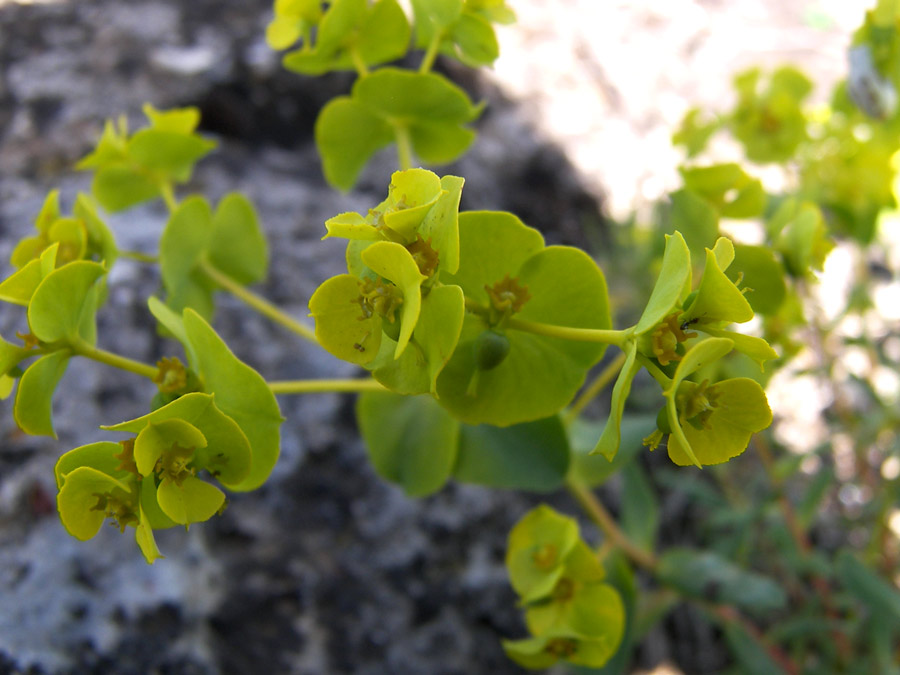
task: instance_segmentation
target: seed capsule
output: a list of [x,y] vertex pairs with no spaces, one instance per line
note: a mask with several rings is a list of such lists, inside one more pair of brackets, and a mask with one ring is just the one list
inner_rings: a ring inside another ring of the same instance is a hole
[[506,336],[493,330],[488,329],[482,332],[476,339],[474,344],[475,356],[475,362],[479,370],[490,370],[500,365],[504,360],[508,354],[510,349],[510,342]]

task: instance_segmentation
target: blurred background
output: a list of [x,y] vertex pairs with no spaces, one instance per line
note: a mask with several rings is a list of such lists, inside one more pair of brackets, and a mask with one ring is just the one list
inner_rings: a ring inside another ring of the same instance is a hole
[[[139,416],[154,392],[153,384],[77,360],[63,380],[54,409],[57,440],[25,436],[14,428],[9,398],[0,409],[0,673],[517,673],[498,640],[525,634],[503,562],[508,530],[528,508],[543,500],[570,514],[578,510],[565,494],[528,495],[453,484],[428,499],[411,500],[373,474],[355,428],[352,397],[331,394],[283,398],[283,455],[271,480],[258,492],[235,496],[223,517],[185,531],[164,531],[157,538],[166,559],[148,567],[129,537],[107,527],[89,544],[69,538],[56,517],[53,465],[61,452],[98,439],[97,427]],[[487,105],[470,154],[442,171],[467,177],[462,208],[511,210],[553,242],[582,246],[598,257],[609,279],[619,326],[629,325],[653,284],[653,244],[667,225],[658,205],[683,184],[678,168],[687,156],[671,139],[690,107],[722,113],[736,104],[733,75],[751,66],[797,65],[816,83],[808,105],[824,104],[847,71],[847,48],[870,3],[835,0],[604,0],[517,0],[517,24],[498,28],[501,55],[493,68],[476,73],[446,61],[438,67]],[[266,1],[82,0],[0,0],[0,260],[28,233],[48,191],[59,187],[64,211],[91,180],[71,167],[93,147],[106,119],[124,115],[137,127],[145,101],[159,108],[192,105],[202,109],[201,129],[219,140],[219,150],[201,163],[189,188],[215,198],[239,190],[256,204],[269,237],[273,263],[262,293],[298,318],[306,317],[306,302],[321,280],[344,270],[342,245],[319,241],[328,216],[378,204],[395,158],[380,154],[353,191],[342,195],[324,184],[312,137],[314,119],[325,101],[350,89],[352,73],[310,79],[284,71],[263,38],[272,8]],[[641,486],[650,494],[648,516],[658,546],[707,546],[777,578],[802,611],[780,637],[826,610],[813,602],[809,578],[833,582],[828,560],[842,546],[865,550],[883,580],[896,575],[900,518],[895,499],[900,466],[896,428],[900,351],[900,248],[889,207],[878,219],[874,247],[839,238],[822,271],[804,280],[800,312],[814,328],[791,336],[799,348],[766,388],[777,419],[770,436],[721,471],[678,473],[663,453],[640,453]],[[624,672],[692,673],[748,672],[724,626],[695,607],[659,593],[657,613],[627,659]],[[238,355],[270,379],[352,376],[355,371],[223,297],[215,324]],[[100,317],[100,346],[147,362],[171,353],[175,346],[157,335],[145,299],[160,287],[153,268],[124,260],[110,274],[110,300]],[[167,215],[163,204],[151,204],[109,218],[122,248],[153,253]],[[768,163],[752,170],[772,194],[791,186],[792,168]],[[731,138],[715,138],[707,147],[707,161],[743,161],[741,145]],[[750,245],[762,242],[762,217],[757,223],[721,221],[721,230]],[[620,476],[599,487],[602,498],[615,514],[626,510],[627,487]],[[875,616],[837,594],[838,617],[858,627]],[[0,332],[9,339],[26,325],[17,307],[0,307]],[[808,653],[830,639],[831,624],[797,638]],[[636,420],[658,405],[638,387],[633,405]],[[598,542],[599,534],[585,521],[586,538]],[[603,400],[588,414],[601,417]]]

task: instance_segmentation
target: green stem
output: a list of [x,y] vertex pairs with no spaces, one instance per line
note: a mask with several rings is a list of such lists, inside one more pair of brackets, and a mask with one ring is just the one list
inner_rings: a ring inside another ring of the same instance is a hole
[[154,255],[146,254],[137,251],[121,250],[119,252],[120,257],[134,260],[138,262],[155,264],[159,261],[158,256]]
[[440,44],[443,39],[443,31],[437,31],[430,42],[424,55],[418,71],[421,74],[425,74],[429,72],[433,66],[437,56]]
[[510,318],[506,324],[508,328],[545,336],[585,342],[596,342],[614,345],[621,348],[630,336],[630,332],[625,330],[614,330],[579,328],[559,326]]
[[567,478],[566,487],[588,516],[604,533],[614,545],[618,547],[636,564],[652,572],[657,568],[659,561],[653,553],[642,548],[636,544],[620,529],[611,515],[605,508],[595,493],[582,483],[572,478]]
[[585,388],[566,413],[563,419],[565,425],[570,426],[586,406],[591,401],[615,378],[623,366],[628,355],[624,352],[619,355],[603,369],[589,386]]
[[646,357],[638,353],[637,358],[641,364],[660,385],[664,392],[670,388],[672,381],[655,363]]
[[170,212],[174,212],[178,207],[178,203],[175,197],[173,187],[170,182],[164,182],[160,187],[161,195],[167,206]]
[[349,50],[349,52],[351,59],[359,77],[362,78],[368,76],[369,72],[367,65],[359,52],[358,48],[354,45]]
[[274,394],[301,394],[310,393],[345,392],[388,391],[385,387],[373,379],[324,379],[320,380],[274,381],[267,383]]
[[396,122],[393,126],[397,145],[398,163],[401,170],[406,170],[412,168],[412,143],[408,128],[404,125]]
[[254,293],[221,272],[207,262],[200,262],[200,268],[207,277],[227,291],[263,315],[285,327],[304,338],[318,344],[314,330],[298,321],[267,300]]
[[110,352],[94,347],[83,341],[80,341],[71,343],[71,348],[75,354],[101,363],[145,377],[152,380],[158,375],[158,368],[153,365],[147,364]]

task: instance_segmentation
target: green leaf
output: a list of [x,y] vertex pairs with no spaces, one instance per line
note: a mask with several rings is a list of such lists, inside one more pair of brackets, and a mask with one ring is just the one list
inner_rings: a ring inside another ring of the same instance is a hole
[[712,247],[718,236],[719,217],[717,211],[705,200],[690,190],[683,189],[670,194],[671,207],[670,218],[670,231],[677,231],[682,234],[689,248],[692,257],[702,256],[705,248]]
[[701,196],[717,209],[722,216],[728,218],[750,218],[760,215],[765,209],[767,198],[760,181],[751,177],[737,164],[729,163],[702,167],[684,168],[680,169],[686,188]]
[[220,201],[213,216],[208,250],[209,262],[215,267],[239,283],[247,285],[265,278],[268,265],[268,246],[258,220],[256,212],[251,202],[241,194],[231,192]]
[[463,63],[473,68],[492,65],[499,55],[499,47],[494,29],[488,20],[477,14],[465,11],[460,18],[452,27],[449,33],[449,43],[441,50],[446,54],[454,56]]
[[633,460],[642,448],[642,440],[654,427],[656,418],[652,415],[624,415],[620,423],[620,434],[619,451],[611,462],[607,458],[589,454],[597,446],[597,440],[602,434],[603,428],[610,422],[589,421],[579,417],[568,426],[569,441],[572,452],[570,462],[570,477],[589,487],[599,486]]
[[750,290],[745,296],[754,312],[767,315],[775,314],[784,300],[786,293],[784,268],[776,259],[770,248],[761,246],[737,245],[735,249],[735,258],[733,264],[729,267],[727,276],[736,283],[739,278],[743,286]]
[[340,359],[363,366],[372,361],[377,356],[383,337],[381,316],[375,313],[366,318],[358,301],[360,297],[360,282],[355,276],[344,274],[329,279],[322,283],[312,296],[309,303],[310,313],[315,319],[317,341],[329,352]]
[[196,269],[210,245],[213,234],[213,216],[208,202],[202,197],[192,197],[183,201],[170,217],[160,239],[159,248],[159,263],[163,284],[167,292],[166,304],[177,313],[189,306],[207,317],[211,316],[213,308],[212,294],[213,284]]
[[185,332],[183,320],[181,315],[176,313],[170,308],[153,295],[148,300],[148,307],[151,313],[157,320],[160,326],[173,335],[183,346],[189,363],[192,367],[196,367],[197,362],[197,358]]
[[[456,275],[441,275],[442,282],[462,286],[468,300],[490,302],[485,289],[509,276],[528,289],[530,297],[515,318],[533,322],[572,327],[606,329],[610,324],[606,286],[603,274],[592,260],[580,250],[555,246],[540,251],[541,236],[508,214],[482,212],[460,216],[460,269]],[[482,315],[468,313],[465,319],[458,346],[437,381],[438,400],[459,419],[469,424],[487,423],[503,426],[553,415],[569,402],[583,383],[586,370],[602,356],[605,346],[598,343],[581,343],[514,330],[505,332],[510,341],[509,355],[492,370],[480,370],[475,360],[475,343],[484,331],[491,327]]]
[[0,374],[5,375],[18,366],[20,362],[32,355],[31,350],[10,343],[0,338]]
[[123,448],[122,444],[106,441],[102,441],[81,446],[64,453],[57,462],[54,471],[58,489],[63,485],[66,476],[79,467],[88,466],[115,478],[120,479],[127,476],[129,472],[119,469],[122,460],[114,456],[122,452]]
[[564,560],[579,542],[578,525],[573,518],[561,515],[550,507],[542,504],[530,511],[520,519],[510,532],[505,561],[511,584],[524,603],[539,599],[549,594],[564,573]]
[[241,487],[248,479],[255,456],[251,455],[251,445],[241,426],[218,406],[219,399],[205,393],[194,392],[186,394],[142,417],[101,428],[112,431],[122,431],[138,434],[149,424],[159,424],[168,420],[180,420],[196,428],[206,440],[206,446],[195,450],[191,463],[207,470],[230,489],[246,489]]
[[180,485],[173,481],[163,480],[160,484],[157,491],[157,499],[162,511],[176,523],[187,525],[196,522],[202,522],[207,520],[217,513],[224,503],[225,497],[224,493],[214,486],[195,477],[187,476]]
[[861,601],[865,607],[877,614],[881,621],[889,621],[896,625],[900,625],[900,593],[893,584],[889,584],[867,566],[861,562],[849,550],[842,550],[836,557],[836,574],[842,585]]
[[787,603],[787,596],[780,586],[769,578],[743,569],[714,553],[674,547],[664,552],[660,557],[657,575],[661,582],[672,586],[687,596],[716,604],[728,604],[758,615],[783,609]]
[[714,337],[703,340],[691,347],[678,364],[670,386],[665,395],[674,395],[682,381],[692,374],[727,355],[734,348],[734,341],[727,338]]
[[486,425],[473,426],[463,425],[460,432],[459,453],[453,476],[460,481],[500,488],[547,492],[557,489],[563,483],[569,467],[569,448],[564,427],[557,416],[503,428]]
[[447,175],[441,178],[442,193],[439,199],[428,212],[418,229],[418,234],[425,240],[439,253],[440,269],[450,274],[457,273],[459,266],[459,238],[458,211],[464,179],[456,176]]
[[154,538],[152,528],[142,508],[139,508],[139,524],[136,526],[135,539],[148,564],[153,564],[156,560],[164,557],[159,550]]
[[10,303],[27,307],[35,290],[43,279],[41,259],[32,259],[0,284],[0,300]]
[[637,351],[637,342],[632,342],[628,348],[626,360],[618,376],[612,392],[610,413],[596,444],[589,454],[594,455],[601,454],[608,462],[612,462],[617,455],[621,440],[621,425],[624,412],[624,407],[630,392],[632,381],[642,366],[636,361]]
[[463,5],[463,0],[411,0],[415,19],[416,39],[416,47],[426,48],[437,32],[445,30],[457,21],[462,13]]
[[280,445],[279,429],[283,420],[275,397],[265,380],[254,370],[239,360],[203,318],[193,310],[187,309],[184,314],[184,323],[187,336],[197,357],[197,371],[204,384],[205,391],[214,394],[216,406],[240,426],[250,443],[252,454],[252,463],[249,475],[240,483],[228,486],[233,490],[242,491],[254,489],[262,484],[271,472],[279,455]]
[[58,508],[63,525],[70,534],[80,540],[85,541],[95,536],[106,518],[105,511],[93,508],[98,505],[98,496],[118,489],[127,494],[130,492],[128,485],[98,470],[88,466],[81,466],[67,474],[58,494],[57,501]]
[[20,378],[14,404],[14,417],[17,424],[27,434],[56,437],[52,421],[52,398],[58,384],[65,372],[70,356],[68,351],[56,351],[40,358],[28,367]]
[[171,175],[182,181],[188,179],[194,163],[215,148],[215,143],[196,135],[173,131],[167,131],[156,128],[147,128],[137,131],[130,139],[127,146],[127,153],[135,161],[147,169]]
[[135,205],[158,197],[161,193],[159,184],[151,178],[130,167],[122,166],[109,166],[97,170],[92,181],[91,192],[104,209],[111,212],[118,212],[129,208]]
[[744,628],[735,622],[726,622],[723,626],[727,642],[735,659],[741,668],[740,672],[749,675],[783,675],[785,671],[772,659],[764,648],[746,632]]
[[[772,413],[763,390],[757,382],[748,378],[734,378],[716,383],[709,388],[709,392],[716,400],[712,412],[706,421],[706,428],[697,429],[691,424],[682,425],[673,423],[673,431],[681,427],[685,439],[680,439],[674,432],[668,439],[668,453],[671,460],[681,466],[697,463],[690,460],[691,449],[701,465],[722,463],[742,453],[746,448],[752,434],[761,431],[772,423]],[[691,395],[698,386],[691,382],[684,382],[679,390],[678,397]],[[669,407],[670,423],[673,416],[672,406]]]
[[107,269],[111,268],[118,257],[118,251],[114,236],[111,230],[99,216],[95,205],[89,195],[82,193],[78,193],[73,209],[73,215],[83,222],[88,234],[90,246],[90,251],[93,255],[106,265]]
[[[454,286],[434,287],[423,300],[421,312],[413,334],[412,348],[405,350],[399,359],[393,359],[394,348],[386,358],[387,364],[373,369],[373,376],[392,391],[405,394],[434,393],[438,376],[451,357],[459,339],[465,315],[465,300],[461,288]],[[383,337],[384,343],[393,343],[389,338]]]
[[28,307],[28,320],[32,333],[41,341],[49,343],[61,340],[72,340],[89,336],[84,335],[84,322],[90,320],[92,324],[93,315],[96,310],[95,297],[91,292],[97,281],[107,272],[102,265],[87,261],[75,261],[55,270],[44,278],[35,290]]
[[406,348],[418,320],[421,309],[421,284],[428,278],[421,274],[417,265],[409,251],[401,244],[386,241],[374,243],[363,251],[361,255],[363,262],[377,274],[394,283],[403,293],[400,318],[400,330],[394,355],[396,360]]
[[641,335],[651,330],[665,318],[682,298],[683,290],[691,285],[691,259],[689,249],[682,235],[677,231],[670,235],[666,235],[666,245],[660,273],[647,304],[635,328],[635,335]]
[[695,320],[701,324],[710,323],[742,323],[754,318],[753,310],[744,295],[720,268],[714,252],[707,248],[706,263],[696,297],[679,319],[686,322]]
[[315,136],[317,148],[322,160],[325,177],[330,184],[345,191],[352,187],[364,165],[377,151],[394,141],[393,130],[389,123],[362,104],[348,97],[337,97],[323,107],[315,123]]
[[757,337],[704,326],[703,331],[710,335],[730,339],[734,344],[734,350],[746,355],[759,364],[761,370],[763,370],[765,362],[771,360],[778,358],[778,354],[774,350],[764,339]]
[[633,541],[646,550],[651,551],[655,549],[656,537],[660,518],[658,501],[653,488],[646,474],[637,462],[631,462],[623,468],[622,507],[621,521],[623,530]]
[[370,459],[375,469],[382,478],[400,485],[409,497],[421,497],[439,490],[450,476],[456,459],[460,425],[428,396],[411,397],[379,392],[367,392],[359,397],[356,409],[360,431],[366,443]]

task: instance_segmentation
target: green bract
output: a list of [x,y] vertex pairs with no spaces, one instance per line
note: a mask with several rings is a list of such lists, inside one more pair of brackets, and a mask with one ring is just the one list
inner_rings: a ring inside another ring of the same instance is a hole
[[595,554],[579,537],[577,525],[572,519],[561,516],[543,504],[523,517],[510,533],[506,560],[512,584],[526,607],[526,623],[534,638],[517,641],[504,641],[504,648],[512,659],[527,668],[545,668],[562,659],[574,664],[597,667],[604,665],[615,653],[623,637],[625,626],[624,604],[617,590],[604,582],[605,571]]
[[174,183],[185,183],[191,176],[194,164],[215,147],[215,143],[194,133],[201,117],[196,107],[158,111],[148,104],[144,106],[144,111],[151,124],[129,136],[126,120],[123,116],[115,123],[108,121],[96,149],[78,163],[77,168],[95,170],[92,187],[93,194],[103,207],[111,211],[119,211],[160,196]]
[[[287,69],[308,75],[320,75],[332,70],[353,70],[364,71],[367,67],[395,60],[403,56],[406,52],[411,32],[406,16],[396,0],[378,0],[372,4],[365,0],[334,0],[322,16],[316,11],[322,4],[295,0],[287,2],[275,2],[276,19],[269,27],[266,38],[274,49],[287,48],[302,37],[304,41],[302,48],[284,55],[283,64]],[[314,44],[309,33],[314,24],[317,28]]]
[[335,98],[322,109],[315,127],[315,136],[327,180],[338,188],[349,189],[354,183],[363,166],[375,152],[400,137],[407,139],[419,160],[431,164],[444,164],[458,158],[474,140],[475,133],[464,126],[474,120],[483,107],[473,105],[464,91],[441,76],[433,73],[414,73],[393,68],[384,68],[356,81],[350,95]]
[[90,197],[79,192],[74,205],[72,216],[63,218],[59,205],[59,190],[54,190],[49,193],[35,222],[35,227],[38,232],[36,236],[22,239],[15,248],[11,256],[11,262],[15,267],[20,268],[37,259],[50,247],[58,243],[55,265],[61,265],[75,260],[86,259],[104,262],[111,267],[118,254],[112,233],[98,215]]
[[411,496],[421,496],[439,490],[448,479],[500,488],[546,492],[559,488],[569,468],[569,449],[564,428],[557,417],[500,428],[486,425],[472,426],[461,424],[429,396],[409,397],[380,392],[361,394],[357,407],[359,426],[375,469],[384,478],[398,484]]
[[799,144],[807,139],[806,120],[801,107],[802,102],[812,90],[812,84],[805,75],[792,67],[781,67],[773,73],[766,88],[760,91],[760,69],[751,69],[740,74],[734,80],[739,99],[730,121],[735,135],[744,145],[745,153],[750,160],[758,162],[773,162],[786,161],[793,156]]
[[440,52],[473,67],[491,65],[499,54],[499,47],[491,22],[510,23],[515,20],[515,15],[502,0],[418,0],[412,1],[416,22],[416,46],[429,49],[435,42]]
[[[475,212],[460,214],[460,267],[456,274],[441,273],[441,283],[461,286],[467,300],[481,308],[466,314],[457,348],[437,380],[437,400],[462,422],[503,426],[550,416],[567,404],[583,382],[586,370],[601,358],[606,345],[552,338],[509,328],[505,333],[510,342],[509,353],[501,363],[488,371],[479,369],[474,345],[485,329],[500,326],[509,318],[577,328],[608,329],[610,324],[606,285],[602,272],[588,256],[576,249],[558,246],[545,248],[542,236],[510,214],[497,212]],[[497,296],[516,296],[513,307],[498,309]]]
[[821,211],[815,204],[791,199],[785,201],[767,223],[767,233],[776,244],[778,252],[782,255],[785,267],[792,276],[802,278],[813,278],[813,271],[822,271],[825,259],[835,244],[828,236],[826,225]]
[[750,177],[738,164],[731,163],[703,167],[681,168],[680,172],[687,190],[703,198],[724,218],[750,218],[761,215],[766,206],[766,195],[760,180]]
[[246,285],[260,280],[265,277],[268,264],[268,247],[252,205],[244,195],[230,193],[220,201],[214,213],[204,197],[192,197],[184,201],[172,214],[161,237],[159,257],[163,284],[167,292],[166,303],[178,313],[188,306],[205,317],[211,317],[214,309],[213,294],[216,284],[204,273],[203,266],[209,265],[239,283]]

